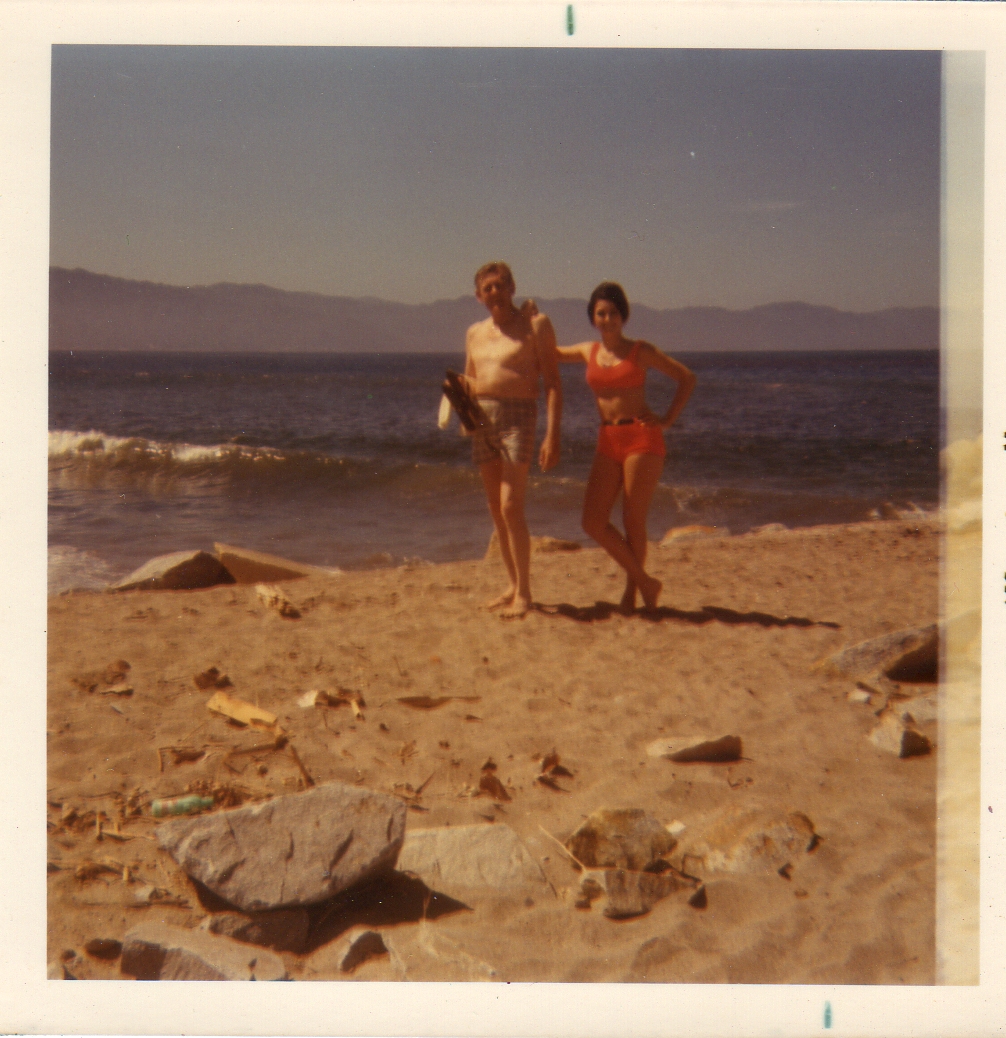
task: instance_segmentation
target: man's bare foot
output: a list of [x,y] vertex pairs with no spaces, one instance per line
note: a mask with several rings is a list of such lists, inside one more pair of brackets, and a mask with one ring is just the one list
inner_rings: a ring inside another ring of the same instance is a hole
[[515,594],[510,605],[502,610],[501,615],[504,618],[519,618],[524,616],[529,611],[531,604],[529,599],[517,594]]
[[655,609],[657,604],[662,587],[662,583],[654,577],[648,577],[646,582],[640,586],[644,604],[647,609]]
[[632,582],[628,582],[618,607],[620,613],[627,616],[632,614],[635,610],[636,596],[636,587]]
[[492,611],[509,606],[513,603],[516,595],[516,590],[512,588],[506,592],[494,599],[486,603],[486,609]]

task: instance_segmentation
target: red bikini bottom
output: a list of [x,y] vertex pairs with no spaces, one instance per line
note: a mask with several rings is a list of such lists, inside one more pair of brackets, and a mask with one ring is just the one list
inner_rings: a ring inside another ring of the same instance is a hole
[[662,457],[666,456],[666,446],[663,435],[663,431],[659,426],[646,424],[637,420],[631,423],[609,425],[605,424],[600,427],[597,449],[598,453],[622,465],[632,455],[647,454]]

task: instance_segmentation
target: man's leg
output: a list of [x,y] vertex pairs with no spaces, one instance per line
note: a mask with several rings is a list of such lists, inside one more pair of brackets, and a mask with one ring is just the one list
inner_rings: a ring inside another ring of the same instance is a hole
[[531,597],[529,576],[530,556],[530,537],[525,515],[526,486],[530,463],[513,462],[503,459],[501,463],[499,501],[502,518],[509,540],[510,557],[513,568],[511,579],[516,575],[515,590],[511,603],[502,609],[503,617],[521,617],[531,608]]
[[518,574],[511,548],[509,532],[505,522],[501,505],[503,460],[498,459],[480,464],[480,472],[484,487],[488,506],[492,517],[503,562],[510,580],[510,586],[504,593],[487,603],[487,608],[492,609],[511,606],[519,584]]

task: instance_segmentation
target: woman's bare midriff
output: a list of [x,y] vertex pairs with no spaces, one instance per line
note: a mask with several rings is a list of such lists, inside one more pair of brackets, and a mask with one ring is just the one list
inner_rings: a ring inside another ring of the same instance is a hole
[[646,402],[644,388],[640,387],[606,395],[596,394],[596,401],[599,413],[602,421],[611,422],[632,418],[637,418],[649,413]]

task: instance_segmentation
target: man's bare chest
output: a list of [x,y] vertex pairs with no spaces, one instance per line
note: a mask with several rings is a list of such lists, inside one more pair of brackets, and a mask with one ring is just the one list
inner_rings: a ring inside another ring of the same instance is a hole
[[504,367],[525,370],[534,369],[536,356],[532,334],[520,337],[505,333],[494,326],[489,329],[483,329],[473,340],[470,347],[473,358],[477,364],[479,360]]

